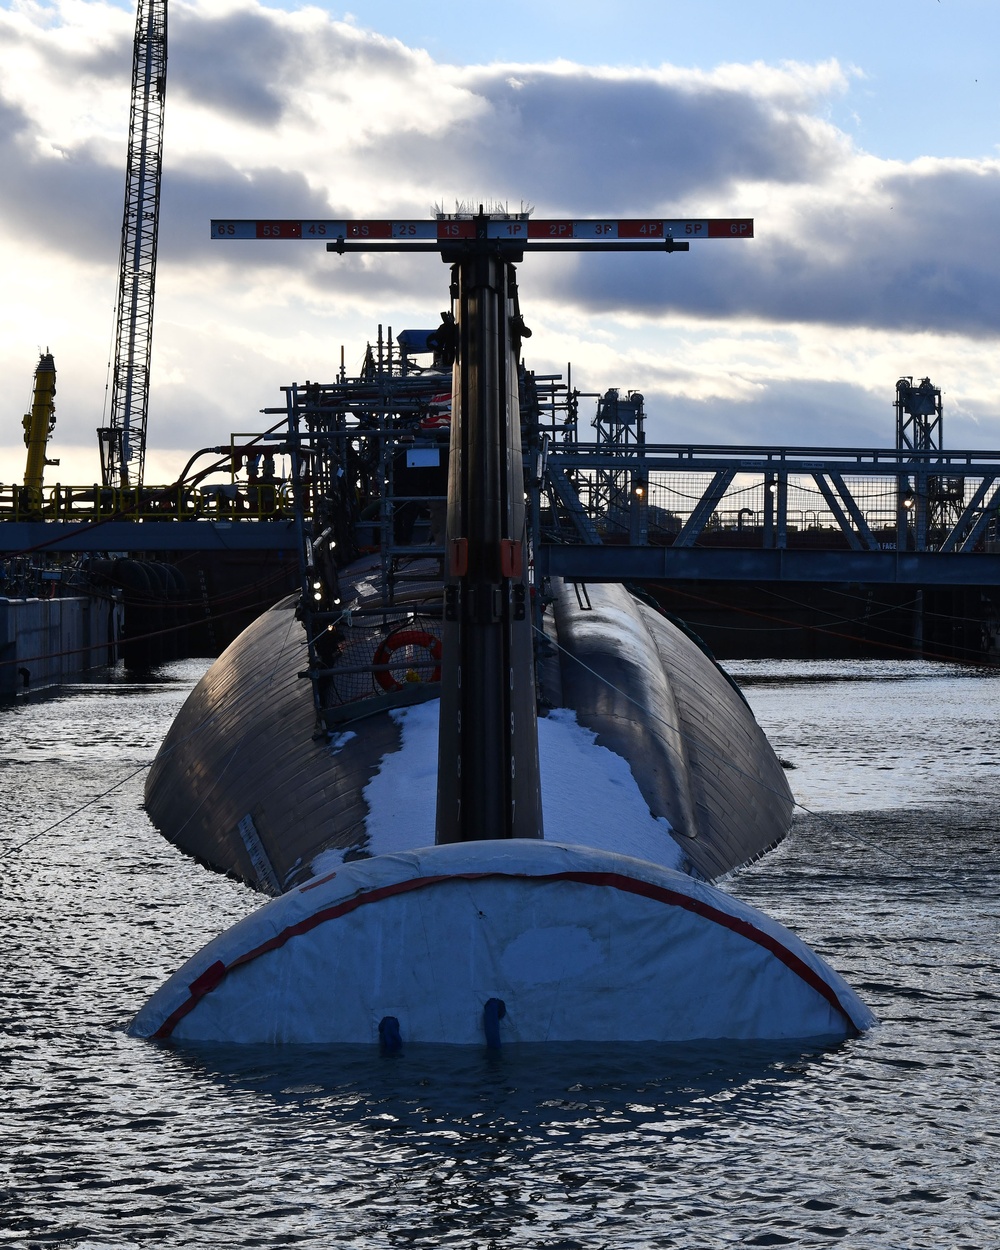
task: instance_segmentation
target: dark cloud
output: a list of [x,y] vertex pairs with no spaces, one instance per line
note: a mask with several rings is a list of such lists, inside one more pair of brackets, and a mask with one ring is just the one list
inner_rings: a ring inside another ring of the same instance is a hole
[[7,100],[0,93],[0,142],[5,150],[9,150],[25,137],[31,134],[32,127],[29,117],[23,109]]
[[816,177],[839,149],[832,131],[810,127],[805,116],[791,114],[767,98],[710,84],[693,89],[643,77],[601,78],[582,70],[575,74],[535,70],[512,77],[479,75],[470,85],[485,110],[444,123],[442,132],[429,135],[406,129],[372,143],[367,152],[378,165],[455,182],[455,173],[486,188],[504,187],[562,213],[647,212],[697,193],[721,194],[738,182],[806,183]]
[[[447,273],[434,256],[369,258],[329,256],[322,244],[305,241],[220,242],[211,238],[210,223],[213,218],[258,219],[336,218],[353,215],[329,201],[325,191],[311,184],[303,173],[270,167],[238,169],[221,159],[193,158],[170,161],[168,152],[163,175],[157,273],[178,276],[191,266],[234,266],[233,288],[242,284],[242,277],[270,270],[285,277],[275,280],[306,298],[318,296],[332,301],[349,296],[390,301],[427,294],[430,305],[444,307],[447,301]],[[111,268],[118,262],[123,207],[125,152],[123,144],[118,165],[109,163],[115,151],[86,144],[57,154],[38,147],[36,127],[22,110],[0,98],[0,163],[6,174],[0,182],[0,221],[5,234],[23,244],[65,259]]]
[[553,269],[547,293],[595,311],[676,312],[706,316],[753,316],[773,320],[994,335],[1000,323],[1000,166],[926,162],[904,168],[887,164],[881,184],[869,186],[871,167],[833,128],[816,124],[808,111],[815,103],[704,83],[682,85],[641,76],[601,77],[580,71],[479,72],[467,82],[484,107],[477,115],[457,117],[434,136],[407,130],[370,142],[366,152],[374,167],[452,186],[473,186],[543,204],[546,212],[578,215],[702,213],[699,203],[730,206],[713,215],[747,215],[746,196],[761,197],[762,186],[810,189],[809,203],[782,233],[761,214],[754,242],[707,244],[683,258],[587,257]]
[[847,379],[763,380],[747,397],[736,400],[714,398],[702,401],[671,392],[670,387],[648,386],[644,389],[647,413],[646,432],[648,441],[671,443],[685,442],[823,446],[888,447],[895,444],[895,419],[893,405],[896,377],[887,377],[884,399]]
[[[124,139],[119,153],[112,145],[82,144],[54,152],[42,146],[37,126],[21,109],[0,97],[0,164],[5,172],[0,182],[0,220],[7,235],[85,263],[112,264],[117,261],[123,211],[126,150]],[[213,217],[268,217],[331,216],[326,194],[312,187],[302,173],[271,168],[239,170],[222,160],[188,159],[171,162],[167,152],[161,192],[160,259],[181,263],[211,254],[210,221]],[[275,256],[262,248],[251,263],[265,264]]]
[[114,176],[94,144],[83,144],[74,149],[52,153],[40,147],[36,128],[23,111],[0,97],[0,168],[4,170],[0,183],[0,218],[5,234],[25,244],[37,244],[90,263],[104,259],[110,246],[117,256],[116,240],[120,232],[124,189],[124,151],[121,172]]
[[171,21],[169,32],[168,102],[175,92],[205,106],[258,125],[273,126],[281,120],[296,82],[295,63],[302,50],[296,34],[265,9],[235,11],[220,17],[206,17],[182,8]]
[[[426,187],[429,200],[458,191],[530,200],[546,215],[749,213],[750,199],[778,204],[775,220],[758,212],[754,241],[696,243],[688,255],[646,257],[597,255],[526,261],[525,282],[539,295],[589,312],[685,315],[993,335],[1000,331],[1000,165],[963,162],[884,165],[881,184],[869,183],[878,162],[855,154],[846,138],[813,116],[832,75],[787,75],[771,74],[766,87],[726,85],[715,79],[596,74],[583,68],[441,69],[401,45],[328,22],[296,23],[280,12],[248,7],[214,18],[183,7],[172,16],[168,102],[188,99],[245,122],[270,142],[299,107],[299,84],[325,94],[331,128],[366,73],[399,88],[399,126],[351,151],[342,175],[329,164],[317,129],[315,165],[302,159],[300,135],[286,166],[239,167],[219,143],[212,158],[177,155],[166,148],[159,259],[174,266],[231,263],[244,274],[281,268],[295,273],[305,295],[355,295],[387,300],[428,290],[437,305],[438,269],[419,257],[333,258],[307,243],[212,243],[208,223],[212,217],[284,218],[356,216],[370,185],[403,187],[410,200]],[[26,113],[0,99],[0,218],[15,237],[87,262],[117,260],[125,159],[111,144],[84,143],[53,154]],[[455,99],[455,115],[442,115],[433,134],[407,123],[407,100],[442,85],[434,75],[445,75],[440,99]],[[128,41],[120,37],[72,61],[81,73],[116,66],[127,97]],[[214,151],[210,132],[200,140],[205,151]]]
[[325,100],[347,104],[350,97],[337,86],[345,76],[374,71],[402,78],[412,74],[415,59],[400,43],[359,35],[332,23],[307,31],[290,25],[284,15],[261,8],[247,8],[214,18],[183,8],[170,21],[169,88],[202,105],[262,127],[276,125],[287,113],[295,111],[296,87],[312,73],[321,78]]
[[59,77],[66,81],[74,81],[87,77],[103,81],[119,81],[122,85],[122,109],[123,119],[127,117],[128,93],[130,89],[133,55],[133,34],[130,30],[116,36],[108,36],[107,41],[99,45],[70,46],[58,44],[47,44],[45,50],[46,58]]
[[[785,236],[763,216],[757,217],[755,240],[696,244],[688,254],[656,259],[594,256],[568,262],[559,272],[553,270],[548,294],[597,311],[676,312],[712,317],[756,316],[775,322],[798,322],[917,331],[924,330],[991,336],[1000,332],[1000,166],[968,167],[946,164],[887,175],[874,197],[851,199],[849,188],[835,189],[795,221],[792,234]],[[845,180],[852,167],[844,163]]]

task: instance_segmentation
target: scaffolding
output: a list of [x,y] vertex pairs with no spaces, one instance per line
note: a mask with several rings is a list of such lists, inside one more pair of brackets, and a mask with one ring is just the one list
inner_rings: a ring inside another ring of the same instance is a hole
[[[922,549],[938,535],[951,529],[961,514],[965,501],[965,482],[963,477],[928,473],[917,466],[911,478],[900,479],[897,506],[897,525],[900,533],[911,531],[916,549]],[[915,386],[912,375],[898,379],[896,386],[896,447],[902,453],[910,452],[917,457],[944,450],[942,392],[926,376]]]

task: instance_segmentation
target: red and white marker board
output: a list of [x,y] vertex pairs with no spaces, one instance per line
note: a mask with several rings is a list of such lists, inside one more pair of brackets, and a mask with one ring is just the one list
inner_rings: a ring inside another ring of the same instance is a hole
[[[559,220],[492,219],[487,221],[487,238],[506,240],[538,240],[574,242],[628,240],[633,242],[711,238],[753,238],[753,218],[723,218],[719,219],[637,219]],[[263,239],[300,239],[333,242],[339,240],[451,241],[476,238],[476,223],[472,220],[368,220],[346,221],[324,220],[212,220],[212,238],[230,240]]]

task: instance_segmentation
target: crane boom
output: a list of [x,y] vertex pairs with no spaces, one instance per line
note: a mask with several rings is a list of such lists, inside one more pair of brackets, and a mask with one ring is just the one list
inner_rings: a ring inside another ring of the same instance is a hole
[[138,0],[134,46],[128,154],[119,271],[110,425],[99,430],[103,484],[125,488],[142,485],[144,470],[160,193],[167,56],[167,0]]
[[56,372],[52,354],[47,350],[40,357],[36,370],[31,411],[23,417],[24,440],[27,451],[24,486],[36,494],[36,499],[40,499],[45,465],[58,465],[59,461],[48,459],[45,454],[50,436],[55,425]]

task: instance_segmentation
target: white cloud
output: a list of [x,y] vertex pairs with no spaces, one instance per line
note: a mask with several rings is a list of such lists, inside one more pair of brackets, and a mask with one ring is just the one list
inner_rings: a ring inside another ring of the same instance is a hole
[[[530,362],[545,372],[574,360],[576,380],[592,390],[631,385],[647,393],[658,437],[892,443],[891,396],[899,373],[930,374],[945,390],[948,443],[1000,444],[992,368],[1000,321],[1000,160],[885,162],[861,151],[827,120],[830,102],[849,93],[860,71],[836,63],[723,65],[712,70],[587,68],[566,62],[453,66],[311,7],[287,13],[248,0],[171,4],[166,140],[150,424],[150,464],[167,473],[196,448],[263,422],[256,409],[280,402],[280,384],[334,374],[342,342],[355,363],[376,324],[429,324],[445,302],[446,272],[435,257],[335,257],[306,243],[216,243],[208,238],[210,217],[427,216],[433,203],[472,197],[532,202],[540,216],[657,213],[756,216],[753,242],[709,243],[672,257],[531,257],[521,270]],[[39,348],[51,346],[59,369],[58,420],[53,453],[63,455],[62,480],[92,481],[97,469],[95,427],[101,422],[121,216],[133,17],[99,0],[20,1],[0,11],[0,259],[5,279],[0,319],[0,378],[9,401],[0,479],[20,473],[19,420]]]

